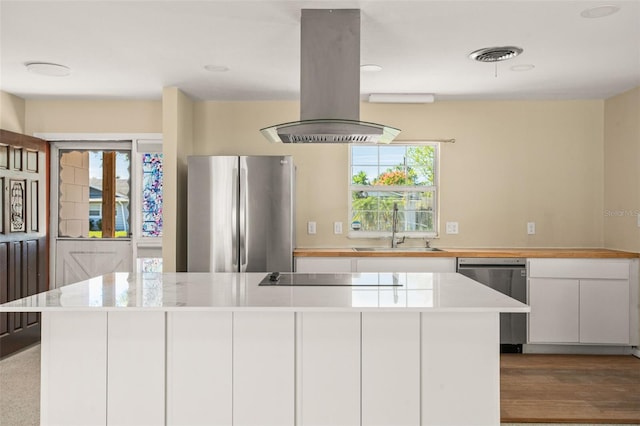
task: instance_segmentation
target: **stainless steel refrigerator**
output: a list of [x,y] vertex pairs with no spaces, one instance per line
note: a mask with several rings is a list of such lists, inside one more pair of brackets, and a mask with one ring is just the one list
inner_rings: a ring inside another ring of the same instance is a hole
[[292,156],[190,156],[188,160],[188,272],[265,272],[293,270],[294,228],[294,184],[295,170]]

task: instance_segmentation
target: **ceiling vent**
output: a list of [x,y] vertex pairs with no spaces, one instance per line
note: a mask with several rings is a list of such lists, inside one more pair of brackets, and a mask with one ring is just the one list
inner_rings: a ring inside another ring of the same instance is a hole
[[300,121],[280,124],[259,130],[270,142],[293,143],[389,143],[399,134],[401,130],[379,124],[359,121],[360,103],[360,9],[301,9]]
[[512,46],[505,46],[501,47],[493,47],[480,49],[473,52],[469,54],[470,58],[480,62],[497,62],[506,60],[511,59],[519,55],[523,52],[523,48]]

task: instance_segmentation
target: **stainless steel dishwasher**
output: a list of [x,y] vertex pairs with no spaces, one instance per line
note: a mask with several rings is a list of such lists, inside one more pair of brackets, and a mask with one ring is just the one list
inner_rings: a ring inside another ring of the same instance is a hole
[[[526,259],[520,258],[458,258],[457,267],[458,272],[491,288],[524,303],[527,303],[526,281]],[[527,338],[526,331],[526,313],[500,313],[500,336],[501,352],[522,353],[522,345],[526,343]]]

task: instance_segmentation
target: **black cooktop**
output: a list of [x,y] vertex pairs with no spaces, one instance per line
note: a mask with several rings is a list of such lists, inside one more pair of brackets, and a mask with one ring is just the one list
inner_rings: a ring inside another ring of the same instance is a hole
[[260,286],[374,286],[378,287],[382,286],[395,287],[403,286],[404,282],[400,280],[400,275],[396,273],[284,273],[274,272],[266,275],[259,283]]

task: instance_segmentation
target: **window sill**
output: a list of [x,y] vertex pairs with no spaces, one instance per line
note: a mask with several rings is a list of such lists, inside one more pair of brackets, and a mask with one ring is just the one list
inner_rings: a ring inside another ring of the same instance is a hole
[[[347,238],[352,239],[391,239],[391,233],[387,232],[374,232],[352,231],[347,232]],[[397,238],[405,237],[408,239],[435,239],[439,238],[437,233],[433,232],[430,233],[426,232],[420,232],[404,233],[400,232],[395,234]]]

